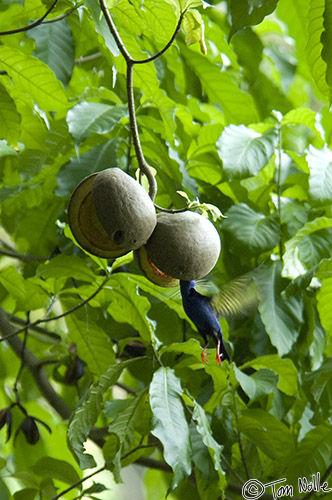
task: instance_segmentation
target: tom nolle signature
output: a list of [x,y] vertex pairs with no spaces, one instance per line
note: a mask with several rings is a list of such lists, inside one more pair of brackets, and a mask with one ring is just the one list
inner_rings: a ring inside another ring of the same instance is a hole
[[[284,497],[294,497],[294,487],[286,484],[280,484],[285,482],[286,478],[275,480],[275,481],[264,484],[256,479],[250,479],[243,485],[242,492],[242,497],[247,500],[257,500],[266,492],[264,491],[271,489],[273,498],[275,500]],[[312,475],[311,481],[304,477],[302,478],[298,478],[297,491],[298,494],[311,492],[326,493],[332,490],[328,485],[327,481],[321,482],[320,472]]]

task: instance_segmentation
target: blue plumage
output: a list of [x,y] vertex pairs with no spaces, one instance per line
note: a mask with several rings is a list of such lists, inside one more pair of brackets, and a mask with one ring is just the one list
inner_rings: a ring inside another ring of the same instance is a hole
[[202,354],[202,359],[206,364],[206,357],[205,352],[208,342],[208,337],[212,337],[217,348],[217,360],[220,365],[223,359],[230,359],[223,344],[221,327],[214,311],[211,305],[211,298],[202,295],[195,290],[195,281],[191,281],[180,281],[180,285],[183,307],[188,317],[192,320],[201,336],[204,338],[206,344]]

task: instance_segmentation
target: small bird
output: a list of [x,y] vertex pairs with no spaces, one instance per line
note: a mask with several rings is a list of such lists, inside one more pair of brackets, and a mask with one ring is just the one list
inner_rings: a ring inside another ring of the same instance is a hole
[[208,345],[208,337],[212,337],[216,347],[216,359],[220,367],[223,360],[231,360],[223,343],[222,332],[218,319],[222,316],[235,316],[246,314],[256,306],[257,302],[257,296],[254,282],[253,281],[253,272],[250,272],[225,284],[218,293],[212,296],[205,296],[199,293],[195,288],[195,281],[180,281],[180,285],[183,307],[185,312],[195,325],[198,331],[205,341],[205,346],[202,352],[202,360],[206,365],[207,361],[207,356],[205,352]]

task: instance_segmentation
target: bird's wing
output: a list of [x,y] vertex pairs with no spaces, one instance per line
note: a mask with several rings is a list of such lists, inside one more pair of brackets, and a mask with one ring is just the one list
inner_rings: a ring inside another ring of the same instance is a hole
[[257,307],[258,302],[256,285],[253,279],[254,272],[249,272],[230,281],[221,287],[219,292],[211,297],[210,304],[215,313],[218,318],[222,316],[240,316],[248,314]]

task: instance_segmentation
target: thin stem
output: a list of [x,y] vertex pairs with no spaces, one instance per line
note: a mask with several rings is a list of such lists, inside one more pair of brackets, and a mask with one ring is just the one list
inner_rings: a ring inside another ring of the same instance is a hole
[[243,449],[242,442],[241,434],[238,427],[238,414],[235,389],[236,388],[232,387],[233,398],[234,408],[234,413],[236,424],[236,429],[239,447],[241,457],[247,479],[251,478],[250,477],[250,476]]
[[128,64],[128,62],[132,62],[133,60],[131,56],[127,50],[118,32],[111,16],[108,10],[105,0],[100,0],[100,6],[102,11],[104,15],[110,31],[113,37],[120,52],[126,61]]
[[158,58],[163,54],[170,48],[179,32],[183,18],[184,15],[186,11],[183,11],[180,15],[177,25],[173,34],[171,38],[168,43],[164,46],[165,47],[152,56],[147,58],[138,60],[136,59],[132,60],[133,65],[134,64],[143,64],[151,62],[157,59]]
[[66,18],[70,15],[76,10],[80,7],[84,5],[84,2],[80,2],[82,3],[79,3],[74,6],[66,12],[63,14],[55,18],[43,21],[42,24],[48,24],[58,22]]
[[50,500],[57,500],[70,491],[79,486],[84,482],[89,479],[102,472],[105,470],[105,466],[103,466],[90,474],[77,481],[57,495]]
[[[277,170],[277,208],[279,223],[281,228],[281,184],[282,162],[282,146],[281,127],[279,122],[277,123],[278,141],[278,147],[277,151],[278,155]],[[280,232],[279,251],[281,261],[283,257],[283,247],[282,236]]]
[[60,319],[74,312],[85,305],[95,297],[102,289],[108,280],[108,277],[106,277],[96,290],[86,299],[67,311],[56,316],[42,318],[31,323],[27,325],[23,328],[16,331],[8,335],[1,338],[0,342],[7,340],[15,336],[23,331],[27,328],[32,328],[42,323],[53,321]]
[[50,258],[48,257],[43,257],[30,255],[24,254],[20,254],[14,251],[7,250],[0,248],[0,255],[15,258],[22,261],[23,262],[28,262],[35,261],[44,262]]
[[146,175],[149,183],[149,195],[153,201],[155,197],[157,192],[157,186],[155,178],[150,168],[145,159],[141,145],[138,131],[136,114],[135,107],[133,87],[133,62],[127,60],[127,78],[126,82],[128,102],[128,106],[130,121],[130,126],[132,137],[139,166],[141,174]]
[[24,27],[6,31],[2,32],[0,32],[0,36],[2,36],[14,34],[27,31],[32,29],[41,24],[43,21],[48,15],[55,7],[58,1],[59,0],[55,0],[52,4],[47,10],[43,16],[34,22],[29,25]]

